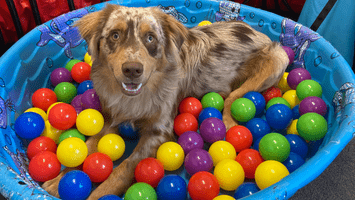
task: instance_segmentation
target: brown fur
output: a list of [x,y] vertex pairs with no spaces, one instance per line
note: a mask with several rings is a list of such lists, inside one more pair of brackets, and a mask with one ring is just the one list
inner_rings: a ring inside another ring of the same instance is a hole
[[[115,126],[121,122],[128,121],[140,130],[140,140],[133,153],[116,168],[107,180],[91,193],[89,199],[97,199],[106,194],[114,194],[119,195],[125,192],[134,178],[134,170],[139,161],[147,157],[155,157],[157,149],[162,143],[174,140],[173,121],[180,101],[187,96],[192,96],[198,98],[209,92],[217,92],[226,97],[223,118],[227,129],[237,124],[231,116],[230,111],[232,102],[249,91],[262,91],[278,83],[287,66],[289,60],[279,43],[273,42],[265,35],[256,31],[244,22],[237,21],[212,23],[212,25],[187,29],[171,16],[163,13],[157,8],[131,8],[115,5],[107,5],[106,9],[84,16],[76,25],[83,37],[88,42],[88,49],[93,61],[91,78],[104,110],[106,122],[104,129],[97,135],[90,138],[87,142],[90,154],[96,151],[96,144],[102,136],[116,130]],[[123,75],[122,65],[127,62],[137,62],[142,64],[144,71],[140,77],[133,79],[129,79]],[[122,89],[122,82],[143,83],[140,94],[132,96]],[[57,184],[64,172],[59,177],[47,182],[42,186],[50,193],[57,196]],[[150,36],[154,37],[152,41],[146,40]]]

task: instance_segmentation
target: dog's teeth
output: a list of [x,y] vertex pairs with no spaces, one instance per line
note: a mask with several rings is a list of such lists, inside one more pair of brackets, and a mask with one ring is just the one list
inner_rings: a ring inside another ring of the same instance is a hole
[[131,92],[136,92],[140,90],[142,86],[142,83],[140,83],[136,89],[132,89],[128,88],[128,86],[124,83],[122,81],[122,85],[125,90]]

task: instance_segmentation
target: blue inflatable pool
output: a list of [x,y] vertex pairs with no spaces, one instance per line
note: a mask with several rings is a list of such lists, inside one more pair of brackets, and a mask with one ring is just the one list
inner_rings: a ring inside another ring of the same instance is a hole
[[[282,45],[291,47],[295,52],[296,56],[294,62],[288,70],[299,67],[306,68],[311,74],[313,79],[319,82],[323,88],[323,98],[327,103],[329,112],[326,116],[329,128],[324,140],[308,144],[311,150],[304,165],[277,183],[244,199],[288,199],[299,189],[305,186],[321,174],[353,137],[355,130],[355,76],[348,64],[335,48],[320,35],[293,21],[271,13],[247,6],[227,1],[207,0],[177,0],[173,1],[139,0],[132,1],[114,0],[109,3],[138,7],[158,6],[165,12],[171,14],[188,27],[196,26],[202,20],[216,21],[241,20],[249,24],[257,30],[267,34],[273,41],[280,41]],[[13,200],[28,199],[57,199],[46,192],[28,174],[28,160],[26,156],[26,146],[29,141],[19,139],[15,133],[13,126],[16,118],[27,109],[31,107],[31,96],[38,89],[44,87],[50,87],[49,77],[51,71],[59,67],[63,67],[71,58],[82,59],[87,50],[86,42],[80,37],[77,29],[71,26],[76,20],[88,13],[97,11],[105,7],[105,2],[62,15],[37,27],[21,39],[0,58],[0,191],[3,196]]]

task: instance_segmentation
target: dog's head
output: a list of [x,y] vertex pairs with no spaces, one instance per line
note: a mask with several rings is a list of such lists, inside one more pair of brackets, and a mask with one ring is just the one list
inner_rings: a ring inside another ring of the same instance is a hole
[[[130,8],[122,6],[108,4],[103,10],[89,14],[85,16],[74,25],[78,27],[81,34],[88,44],[88,50],[93,59],[92,76],[95,85],[94,77],[96,73],[102,73],[102,70],[106,70],[119,86],[123,94],[129,96],[137,96],[145,90],[157,88],[159,82],[167,72],[172,71],[177,64],[179,51],[186,37],[188,30],[181,24],[171,16],[165,14],[156,7],[144,8]],[[110,68],[108,70],[103,68]]]

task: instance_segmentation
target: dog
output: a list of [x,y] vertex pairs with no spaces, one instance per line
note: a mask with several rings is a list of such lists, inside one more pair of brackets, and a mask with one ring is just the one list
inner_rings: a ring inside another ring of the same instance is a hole
[[[97,152],[97,144],[101,137],[109,133],[117,133],[117,125],[123,122],[130,122],[135,128],[139,129],[140,139],[132,154],[113,170],[110,176],[91,193],[88,199],[95,200],[106,194],[122,195],[130,186],[134,178],[134,171],[137,164],[143,159],[149,157],[155,157],[158,147],[162,144],[169,141],[175,141],[173,127],[174,119],[178,112],[178,106],[181,100],[186,97],[193,97],[200,98],[208,92],[216,92],[226,98],[223,111],[223,121],[228,129],[238,124],[231,115],[231,104],[246,93],[250,91],[263,91],[279,82],[289,63],[289,59],[286,53],[278,42],[273,42],[264,34],[255,30],[243,21],[216,22],[210,25],[196,27],[189,29],[169,15],[164,13],[157,7],[137,8],[130,8],[118,5],[107,4],[103,10],[88,14],[74,24],[88,44],[88,51],[92,58],[92,65],[91,78],[102,105],[105,124],[101,132],[85,141],[89,150],[89,154]],[[58,197],[58,184],[61,177],[73,168],[66,168],[58,177],[44,183],[42,187],[51,194]]]

